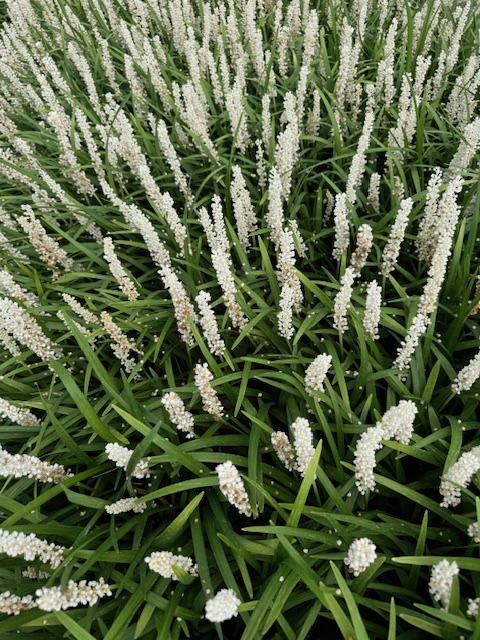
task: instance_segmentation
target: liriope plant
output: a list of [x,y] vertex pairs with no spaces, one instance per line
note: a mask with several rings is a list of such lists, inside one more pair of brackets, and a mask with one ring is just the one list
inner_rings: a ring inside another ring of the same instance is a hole
[[476,637],[479,633],[478,482],[480,440],[478,436],[479,348],[479,159],[480,15],[476,3],[445,0],[322,2],[267,0],[193,2],[181,0],[6,0],[2,11],[0,67],[0,554],[0,637],[103,639],[207,637],[255,639]]

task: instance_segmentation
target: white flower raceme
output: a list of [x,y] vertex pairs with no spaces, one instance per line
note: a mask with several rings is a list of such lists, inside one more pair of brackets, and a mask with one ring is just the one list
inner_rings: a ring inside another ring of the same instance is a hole
[[344,562],[347,566],[350,573],[351,573],[356,577],[370,566],[377,559],[376,549],[376,545],[369,539],[365,537],[353,541],[348,550],[347,555],[344,560]]
[[310,461],[314,455],[315,449],[312,443],[313,441],[313,433],[311,428],[307,419],[303,418],[297,418],[291,426],[294,438],[294,446],[296,457],[296,468],[302,476],[305,476]]
[[278,249],[283,229],[283,207],[282,184],[279,172],[274,164],[269,172],[268,195],[268,208],[266,217],[266,221],[270,231],[270,235],[275,247],[276,252]]
[[365,311],[362,321],[365,331],[375,340],[379,338],[378,329],[379,319],[380,321],[382,299],[381,296],[381,288],[375,279],[367,285],[366,294]]
[[446,274],[448,261],[452,248],[453,238],[460,213],[460,208],[456,201],[457,195],[462,189],[463,179],[458,175],[449,182],[438,206],[439,233],[428,273],[428,278],[421,296],[419,306],[406,335],[399,348],[397,357],[392,366],[405,371],[421,336],[425,331],[430,321],[430,316],[436,307],[442,284]]
[[440,189],[443,174],[440,168],[437,167],[432,173],[427,186],[426,195],[426,202],[423,216],[419,224],[416,245],[419,257],[422,260],[431,261],[440,231],[439,226],[440,220],[438,214],[438,203],[440,195]]
[[178,394],[174,392],[167,392],[162,399],[162,403],[169,415],[170,420],[176,425],[177,429],[186,433],[187,439],[194,437],[194,419],[192,414],[186,410],[184,403]]
[[252,515],[251,507],[249,502],[248,495],[245,490],[243,481],[237,469],[231,461],[227,460],[226,462],[217,466],[216,471],[218,475],[220,489],[223,494],[232,505],[236,507],[239,512],[248,516]]
[[104,237],[104,257],[109,265],[112,274],[116,280],[122,293],[127,297],[129,301],[133,301],[137,299],[139,294],[123,267],[115,252],[113,241],[110,237]]
[[368,255],[373,245],[373,235],[371,226],[367,224],[362,224],[359,228],[356,241],[356,248],[351,257],[350,265],[354,270],[355,277],[359,277],[361,269],[364,267]]
[[[125,447],[123,447],[117,443],[109,443],[104,447],[108,457],[111,461],[115,462],[117,467],[126,469],[133,453],[134,452]],[[151,477],[148,471],[148,459],[146,460],[140,460],[132,471],[132,477],[140,479]]]
[[459,373],[452,386],[452,390],[459,395],[463,391],[469,390],[480,376],[480,350],[475,357],[470,360],[469,364],[464,367]]
[[125,335],[114,321],[108,312],[102,311],[100,316],[105,330],[113,340],[111,347],[112,351],[121,363],[127,373],[131,372],[135,368],[136,362],[134,358],[130,356],[130,352],[139,352],[133,339],[130,339]]
[[56,569],[64,559],[66,548],[53,543],[49,543],[45,540],[40,539],[33,533],[27,534],[17,531],[6,531],[0,528],[0,552],[14,558],[22,555],[25,560],[32,561],[38,557],[42,563],[49,564],[52,569]]
[[100,598],[113,595],[109,586],[101,576],[98,581],[89,581],[83,580],[77,583],[72,580],[68,581],[66,589],[58,586],[41,588],[36,591],[36,595],[35,606],[45,611],[58,611],[76,607],[81,604],[93,606]]
[[46,362],[50,359],[57,359],[61,357],[62,352],[45,334],[37,321],[15,302],[5,298],[0,298],[0,340],[9,351],[14,355],[19,355],[21,353],[16,344],[17,342],[32,350],[42,361]]
[[315,452],[313,444],[313,433],[308,421],[304,418],[297,418],[291,425],[294,439],[293,448],[289,441],[287,434],[281,431],[276,431],[271,434],[271,439],[272,445],[279,459],[289,471],[296,470],[304,477],[308,466]]
[[348,266],[345,272],[341,279],[341,286],[334,300],[334,318],[333,325],[340,333],[344,333],[348,329],[348,324],[346,316],[350,306],[351,298],[355,276],[355,272],[352,266]]
[[375,453],[383,447],[382,440],[389,440],[394,439],[406,445],[410,441],[413,430],[413,423],[418,410],[413,401],[402,400],[395,406],[390,408],[376,425],[367,429],[360,437],[357,442],[354,457],[356,484],[360,493],[365,494],[367,490],[373,490],[375,486],[374,471],[376,464]]
[[240,329],[244,328],[248,321],[235,297],[238,292],[232,272],[233,268],[231,257],[229,251],[229,243],[223,213],[222,205],[220,197],[216,195],[212,199],[212,216],[210,216],[205,208],[201,208],[198,213],[199,217],[206,234],[209,245],[211,249],[212,263],[220,286],[222,290],[225,303],[231,319],[232,325],[236,328]]
[[323,383],[332,361],[332,356],[325,354],[321,354],[314,359],[314,360],[308,367],[305,372],[305,377],[304,382],[307,393],[311,396],[318,399],[318,395],[317,392],[324,392],[324,388]]
[[59,464],[51,464],[36,457],[25,454],[11,454],[4,450],[0,444],[0,476],[6,477],[11,475],[16,478],[25,477],[34,478],[45,483],[50,482],[58,484],[74,475]]
[[239,241],[244,250],[248,250],[250,243],[250,234],[257,229],[257,220],[254,209],[248,189],[240,168],[236,165],[232,167],[232,179],[230,187],[230,191],[237,229]]
[[205,616],[208,621],[215,623],[220,623],[230,619],[238,615],[238,608],[241,603],[232,589],[222,589],[212,598],[207,601],[205,609]]
[[207,363],[195,365],[195,371],[194,380],[195,384],[199,390],[203,403],[203,410],[212,415],[216,420],[220,420],[224,412],[224,409],[220,401],[216,392],[210,383],[213,379],[213,375],[208,368]]
[[189,322],[196,323],[198,319],[192,304],[189,299],[184,286],[174,271],[169,266],[165,265],[159,272],[166,288],[169,292],[173,304],[174,312],[177,323],[178,330],[183,341],[190,346],[194,343],[192,331]]
[[98,318],[92,313],[85,308],[72,296],[66,293],[62,293],[62,298],[75,313],[86,321],[86,322],[95,324],[99,322]]
[[296,469],[295,453],[286,433],[281,431],[276,431],[271,434],[271,441],[273,448],[279,459],[289,471]]
[[125,513],[131,511],[135,513],[142,513],[147,507],[146,503],[137,503],[136,498],[124,498],[113,503],[105,506],[105,511],[110,514],[115,514]]
[[477,618],[479,613],[480,599],[480,597],[478,597],[474,599],[469,598],[468,601],[468,607],[466,613],[466,615],[470,617]]
[[379,213],[380,209],[380,185],[381,177],[379,173],[375,172],[371,176],[369,184],[369,188],[367,198],[367,203],[373,208],[376,213]]
[[145,562],[148,564],[149,568],[167,579],[178,580],[178,578],[174,571],[174,566],[178,567],[184,571],[194,576],[197,576],[198,567],[193,562],[190,557],[179,555],[175,555],[171,552],[167,551],[161,551],[159,552],[153,552],[150,556],[145,558]]
[[210,306],[211,298],[211,294],[208,292],[203,290],[195,298],[200,311],[200,325],[203,331],[204,338],[206,339],[209,349],[213,355],[222,355],[225,351],[226,347],[224,342],[219,333],[216,319],[213,311]]
[[11,421],[22,426],[35,426],[40,424],[39,419],[27,409],[17,407],[0,397],[0,418],[7,418]]
[[450,563],[445,558],[442,561],[432,566],[431,577],[429,583],[429,590],[435,601],[439,602],[444,610],[448,610],[449,606],[454,576],[459,575],[459,568],[456,562],[454,561]]
[[173,174],[177,185],[190,205],[193,199],[191,191],[187,184],[187,180],[183,172],[177,152],[170,139],[165,121],[161,119],[157,123],[156,129],[158,142]]
[[461,487],[466,488],[471,481],[471,479],[480,469],[480,445],[467,452],[462,454],[458,460],[452,465],[444,475],[438,492],[444,497],[440,505],[444,507],[457,506],[461,501]]
[[480,544],[480,530],[478,522],[475,522],[468,525],[467,531],[468,535],[472,538],[475,543]]
[[335,237],[333,250],[332,254],[335,259],[340,260],[341,256],[346,250],[349,244],[349,223],[347,215],[346,195],[343,193],[335,195],[334,219]]
[[23,208],[26,215],[18,217],[18,221],[22,228],[28,234],[30,242],[36,250],[42,261],[50,267],[55,272],[56,266],[60,265],[67,271],[72,270],[73,262],[68,256],[65,250],[61,248],[57,241],[48,236],[42,225],[36,218],[32,208],[24,204]]
[[351,162],[346,189],[346,197],[353,206],[356,202],[357,198],[357,188],[361,186],[365,168],[366,160],[365,154],[370,143],[370,139],[374,124],[375,118],[373,105],[369,104],[366,111],[362,133],[358,144],[357,151]]
[[388,239],[382,254],[382,266],[381,271],[384,276],[393,270],[394,266],[397,261],[400,251],[400,247],[403,240],[411,211],[414,203],[410,197],[401,201],[399,210],[397,214]]
[[28,306],[39,306],[40,303],[37,295],[29,291],[17,284],[11,274],[4,270],[0,270],[0,294],[12,297]]
[[24,611],[34,608],[36,605],[34,600],[31,595],[21,597],[13,594],[7,590],[6,592],[0,593],[0,613],[5,613],[9,615],[17,615]]

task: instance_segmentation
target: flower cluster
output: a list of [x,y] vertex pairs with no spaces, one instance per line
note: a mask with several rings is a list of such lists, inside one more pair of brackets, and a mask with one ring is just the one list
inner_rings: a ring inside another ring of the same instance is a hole
[[105,511],[110,514],[115,514],[125,513],[131,511],[135,513],[142,513],[147,507],[146,503],[137,503],[136,498],[124,498],[113,503],[109,505],[105,506]]
[[64,554],[67,548],[50,543],[45,540],[40,539],[33,533],[27,534],[17,531],[6,531],[0,528],[0,552],[12,557],[23,556],[25,560],[31,561],[38,557],[44,563],[49,563],[52,569],[57,568],[64,559]]
[[213,374],[209,371],[207,363],[203,363],[203,365],[199,364],[195,365],[195,374],[194,378],[195,384],[199,390],[203,403],[203,410],[212,415],[216,420],[220,420],[224,412],[224,409],[215,391],[210,383],[213,378]]
[[398,405],[390,408],[376,425],[366,430],[357,441],[354,459],[356,484],[360,493],[365,494],[367,490],[373,490],[375,486],[374,471],[376,463],[375,453],[383,447],[382,440],[389,440],[394,439],[407,445],[411,437],[413,429],[413,423],[418,410],[412,401],[401,400]]
[[56,463],[51,464],[36,457],[25,454],[11,454],[4,450],[0,444],[0,476],[12,476],[16,478],[25,477],[34,478],[45,483],[50,482],[58,484],[69,478],[74,476],[61,465]]
[[189,557],[179,555],[175,555],[171,552],[167,551],[162,551],[158,552],[154,552],[149,556],[145,558],[145,561],[151,570],[159,574],[163,577],[168,579],[179,580],[174,570],[175,566],[187,573],[197,577],[198,566],[192,562],[194,561]]
[[291,425],[294,438],[293,448],[290,443],[286,434],[281,431],[273,432],[271,436],[272,445],[279,459],[289,471],[296,470],[304,477],[315,451],[313,444],[313,433],[308,421],[304,418],[297,418]]
[[0,397],[0,416],[3,418],[7,418],[18,425],[25,426],[36,426],[40,424],[39,419],[27,409],[20,408],[13,405],[4,399]]
[[[105,451],[110,460],[116,463],[116,466],[126,469],[133,453],[132,451],[125,447],[123,447],[117,443],[108,443],[105,447]],[[132,476],[139,479],[147,478],[151,477],[148,471],[148,459],[146,460],[140,460],[136,465],[132,472]]]
[[442,507],[457,506],[461,501],[461,487],[466,488],[470,482],[473,476],[480,468],[480,445],[473,448],[472,450],[462,454],[458,460],[452,465],[444,475],[440,487],[439,491],[443,498],[442,502],[440,503]]
[[324,393],[324,388],[323,383],[332,361],[332,356],[325,354],[321,354],[314,359],[314,360],[308,367],[305,372],[305,377],[304,382],[307,393],[311,396],[318,399],[318,392]]
[[162,399],[162,403],[169,415],[170,420],[176,425],[177,429],[186,433],[187,439],[194,437],[194,419],[192,414],[186,410],[183,401],[177,393],[173,392],[167,392]]
[[72,580],[69,581],[66,588],[57,586],[51,587],[44,587],[36,591],[36,595],[35,606],[45,611],[58,611],[76,607],[79,605],[94,605],[101,598],[112,595],[111,589],[101,576],[98,581],[89,581],[83,580],[77,583]]
[[448,610],[451,594],[454,576],[459,575],[459,568],[456,562],[454,561],[450,563],[445,559],[432,566],[431,577],[429,583],[429,590],[436,602],[439,602],[444,610]]
[[369,538],[364,537],[353,541],[348,550],[347,555],[344,560],[344,562],[347,566],[350,573],[351,573],[356,577],[370,566],[377,559],[376,546]]
[[215,623],[220,623],[230,619],[238,615],[238,608],[241,603],[232,589],[222,589],[212,598],[207,601],[205,609],[205,616],[208,621]]
[[221,491],[230,503],[237,508],[239,512],[248,516],[252,515],[249,499],[245,489],[243,481],[237,469],[231,461],[227,460],[226,462],[217,466],[216,470],[219,480],[219,487]]
[[469,364],[464,367],[458,374],[452,387],[452,391],[459,394],[463,391],[469,390],[480,376],[480,350],[473,359],[470,360]]
[[226,348],[224,340],[221,337],[218,330],[216,318],[214,313],[210,306],[211,298],[211,294],[205,291],[201,291],[195,298],[200,311],[200,324],[205,338],[211,353],[218,356],[223,354]]

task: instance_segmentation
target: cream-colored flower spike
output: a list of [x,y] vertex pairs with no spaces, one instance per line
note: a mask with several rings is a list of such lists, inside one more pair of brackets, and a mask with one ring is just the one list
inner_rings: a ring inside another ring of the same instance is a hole
[[104,250],[104,257],[108,264],[111,272],[117,282],[122,293],[127,297],[129,301],[135,301],[139,295],[133,283],[128,276],[115,252],[115,249],[113,241],[110,237],[105,237],[103,242]]
[[210,383],[213,379],[213,375],[209,369],[207,363],[195,365],[195,373],[194,380],[195,384],[199,390],[203,403],[203,410],[212,415],[216,420],[220,420],[224,413],[224,409],[220,401],[216,392]]

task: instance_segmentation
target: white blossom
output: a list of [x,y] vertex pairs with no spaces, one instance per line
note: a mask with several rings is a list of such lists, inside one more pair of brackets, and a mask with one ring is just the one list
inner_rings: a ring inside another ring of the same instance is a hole
[[382,299],[381,294],[381,288],[375,279],[367,285],[366,294],[365,311],[362,321],[365,331],[375,340],[379,338],[378,329],[379,319],[380,321]]
[[346,315],[350,305],[355,275],[355,270],[351,267],[347,267],[344,274],[341,279],[341,286],[334,300],[334,318],[333,325],[340,333],[344,333],[348,327]]
[[194,419],[192,414],[186,410],[184,403],[178,394],[174,392],[170,392],[165,394],[161,401],[169,415],[170,420],[176,425],[177,429],[186,433],[187,439],[194,437]]
[[332,356],[325,354],[321,354],[314,359],[314,360],[308,367],[305,372],[305,377],[304,382],[307,393],[311,396],[318,399],[317,391],[324,393],[324,388],[323,384],[326,374],[331,366]]
[[[126,447],[123,447],[117,443],[107,443],[105,450],[109,459],[117,464],[115,465],[126,470],[127,467],[133,452]],[[146,460],[140,460],[136,465],[132,472],[132,477],[140,479],[151,477],[148,471],[148,459]]]
[[468,525],[467,531],[468,535],[472,538],[475,543],[480,544],[480,528],[478,522],[474,522]]
[[105,511],[110,514],[116,514],[125,513],[131,511],[135,513],[142,513],[148,506],[144,503],[137,503],[136,498],[124,498],[113,503],[105,506]]
[[334,219],[334,225],[335,233],[334,246],[332,254],[335,259],[339,260],[348,247],[349,243],[349,223],[347,215],[346,195],[342,193],[335,196]]
[[42,482],[50,482],[58,484],[74,475],[59,464],[51,464],[34,456],[23,454],[11,454],[4,450],[0,444],[0,476],[7,477],[11,475],[16,478],[25,477],[34,478]]
[[159,573],[162,577],[176,581],[178,578],[174,571],[174,565],[185,572],[197,577],[198,566],[192,562],[192,558],[181,555],[175,555],[171,552],[168,551],[152,552],[151,555],[145,558],[145,561],[151,570]]
[[387,275],[394,267],[400,252],[400,247],[404,237],[406,228],[408,224],[410,214],[414,203],[410,197],[401,201],[400,208],[395,218],[394,224],[392,226],[388,240],[383,250],[382,257],[382,266],[381,271],[383,275]]
[[416,406],[412,401],[401,400],[398,404],[387,410],[380,421],[373,427],[368,428],[360,437],[357,442],[354,456],[355,474],[357,488],[361,494],[365,494],[367,490],[373,490],[375,486],[374,471],[376,464],[375,453],[383,447],[382,440],[395,440],[407,445],[411,438],[413,430],[413,422],[418,411]]
[[477,618],[478,617],[480,601],[480,597],[478,597],[474,599],[468,598],[468,605],[466,613],[466,615],[473,618]]
[[199,390],[201,398],[203,402],[203,410],[212,415],[216,420],[220,420],[224,412],[224,409],[220,401],[216,392],[210,383],[213,379],[213,375],[208,368],[207,363],[195,365],[195,371],[194,380],[195,384]]
[[452,391],[459,394],[463,391],[468,391],[480,376],[480,350],[470,361],[458,374],[452,387]]
[[36,591],[36,596],[35,605],[39,608],[45,611],[58,611],[76,607],[81,604],[91,606],[95,604],[100,598],[113,595],[109,586],[101,576],[98,581],[89,581],[83,580],[77,583],[70,579],[65,589],[59,586],[49,587],[44,587]]
[[257,229],[257,220],[249,192],[244,178],[241,171],[240,167],[235,166],[231,169],[233,178],[230,187],[230,192],[237,228],[237,232],[240,244],[244,250],[248,250],[250,243],[250,234]]
[[209,292],[203,290],[197,295],[195,299],[198,305],[200,312],[200,325],[203,331],[204,338],[206,339],[209,349],[213,355],[222,355],[225,351],[226,347],[224,342],[219,333],[216,319],[213,311],[210,306],[211,296]]
[[309,464],[315,453],[315,449],[312,443],[313,441],[313,433],[311,428],[307,419],[303,418],[298,418],[292,423],[291,427],[294,438],[294,448],[296,456],[296,468],[302,476],[305,476]]
[[0,593],[0,613],[5,613],[9,615],[18,615],[22,611],[28,610],[33,608],[36,606],[33,597],[29,595],[21,597],[13,594],[7,590],[6,592]]
[[373,234],[371,226],[367,224],[362,224],[359,228],[356,240],[356,248],[351,257],[350,265],[354,270],[355,277],[358,277],[366,262],[367,257],[373,245]]
[[456,562],[454,561],[450,563],[445,558],[442,561],[432,566],[431,575],[429,583],[429,590],[435,601],[439,602],[444,610],[448,610],[449,606],[454,576],[459,575],[459,568]]
[[461,501],[461,487],[466,488],[471,481],[471,478],[480,470],[480,445],[475,447],[471,450],[462,454],[458,460],[452,465],[444,475],[439,490],[444,500],[439,504],[444,507],[457,506]]
[[251,507],[249,502],[248,495],[245,490],[243,481],[237,469],[229,459],[226,462],[217,466],[216,470],[219,480],[219,488],[230,504],[236,507],[239,512],[248,516],[252,515]]
[[347,566],[350,573],[351,573],[356,577],[367,569],[377,558],[376,549],[376,545],[368,538],[364,537],[353,541],[348,550],[347,555],[344,560],[344,562]]
[[108,264],[111,272],[117,282],[122,293],[127,297],[129,301],[133,301],[137,299],[139,294],[131,280],[122,265],[115,252],[113,241],[110,237],[105,237],[103,242],[104,250],[104,257]]
[[40,424],[39,419],[32,413],[28,409],[20,408],[10,403],[4,399],[0,397],[0,418],[7,418],[11,421],[22,426],[36,426]]
[[205,616],[208,621],[215,623],[220,623],[230,619],[238,615],[238,607],[241,603],[232,589],[222,589],[212,598],[207,601],[205,608]]
[[45,540],[40,539],[33,533],[27,534],[17,531],[6,531],[0,528],[0,552],[10,557],[16,557],[21,556],[28,561],[33,561],[38,557],[42,563],[50,564],[51,568],[55,569],[63,562],[65,552],[68,550],[64,547],[49,543]]
[[273,448],[279,459],[289,471],[291,471],[297,468],[294,451],[286,433],[281,431],[276,431],[271,434],[271,441]]

